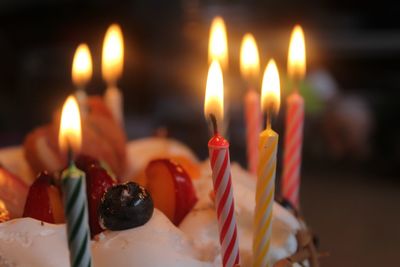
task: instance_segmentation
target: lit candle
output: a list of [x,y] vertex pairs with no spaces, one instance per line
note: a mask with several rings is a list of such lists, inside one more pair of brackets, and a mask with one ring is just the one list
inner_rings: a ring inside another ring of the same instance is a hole
[[92,78],[92,60],[89,48],[86,44],[80,44],[76,50],[73,60],[72,69],[72,80],[77,89],[76,93],[76,97],[82,111],[86,111],[86,95],[85,88],[87,84]]
[[261,123],[262,117],[260,105],[260,96],[258,92],[259,60],[259,55],[256,42],[252,34],[248,33],[242,39],[240,59],[240,66],[241,74],[248,84],[248,88],[246,93],[244,102],[245,116],[246,130],[247,150],[248,168],[251,173],[256,174],[258,162],[258,137],[261,130]]
[[295,87],[286,100],[287,101],[286,120],[285,125],[286,125],[284,141],[284,160],[283,165],[282,188],[281,188],[283,197],[292,203],[295,207],[299,208],[300,171],[301,169],[301,154],[303,138],[304,108],[304,101],[302,97],[299,93],[299,82],[305,77],[305,47],[304,36],[302,28],[296,25],[292,33],[289,49],[288,64],[288,76],[294,81]]
[[261,101],[262,110],[267,113],[267,124],[266,128],[259,136],[259,163],[257,172],[258,176],[256,190],[256,202],[254,222],[253,251],[253,266],[258,267],[262,267],[271,266],[269,254],[270,250],[272,231],[272,212],[274,200],[275,182],[277,154],[278,140],[278,135],[271,127],[271,112],[278,113],[280,104],[280,82],[278,70],[274,60],[270,60],[265,71],[263,79]]
[[228,68],[228,52],[227,35],[225,23],[222,17],[218,16],[213,19],[211,24],[209,41],[209,45],[208,56],[210,65],[216,59],[220,64],[224,70]]
[[81,145],[81,123],[78,103],[74,97],[70,95],[67,99],[63,107],[59,135],[59,142],[60,150],[68,154],[69,167],[62,172],[61,179],[65,212],[67,220],[67,232],[71,267],[86,267],[91,266],[90,235],[90,230],[88,222],[88,207],[86,193],[85,173],[78,169],[73,162],[73,154],[79,152]]
[[217,212],[222,261],[224,267],[232,267],[239,263],[239,245],[237,231],[236,217],[234,211],[234,205],[233,192],[231,178],[229,148],[229,142],[222,137],[218,131],[218,125],[220,125],[223,119],[223,77],[221,67],[217,61],[213,61],[210,66],[207,81],[204,110],[206,118],[212,120],[214,136],[208,142],[210,162],[212,170],[212,174],[215,196],[215,207]]
[[[209,64],[210,64],[214,61],[218,61],[221,67],[223,71],[227,70],[228,66],[228,52],[227,33],[225,23],[222,17],[218,16],[213,19],[210,29],[209,42],[208,52]],[[225,116],[225,120],[218,125],[220,133],[223,135],[226,133],[227,123],[230,119]],[[227,87],[227,82],[225,79],[225,87]]]
[[118,89],[117,84],[118,79],[121,77],[123,69],[124,45],[122,32],[120,26],[116,24],[112,24],[108,29],[105,36],[103,45],[102,58],[102,72],[103,78],[107,83],[108,87],[107,88],[104,96],[105,102],[108,107],[112,113],[115,119],[122,125],[124,120],[123,113],[123,97],[121,91]]

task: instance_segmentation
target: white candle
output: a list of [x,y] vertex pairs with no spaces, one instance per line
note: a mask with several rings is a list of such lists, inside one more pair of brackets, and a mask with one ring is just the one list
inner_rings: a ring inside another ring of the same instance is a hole
[[77,89],[76,94],[75,93],[81,112],[85,113],[87,109],[86,104],[86,100],[87,96],[85,90],[86,86],[92,77],[92,61],[91,54],[89,48],[87,44],[82,43],[78,46],[74,55],[72,67],[72,79],[73,83]]
[[105,36],[104,40],[102,56],[102,72],[103,78],[106,82],[108,86],[105,93],[104,98],[106,104],[112,113],[116,121],[120,123],[123,127],[124,122],[123,109],[123,96],[120,90],[117,86],[117,82],[122,74],[123,68],[124,46],[123,41],[123,37],[122,32],[120,26],[116,24],[112,24],[108,29]]

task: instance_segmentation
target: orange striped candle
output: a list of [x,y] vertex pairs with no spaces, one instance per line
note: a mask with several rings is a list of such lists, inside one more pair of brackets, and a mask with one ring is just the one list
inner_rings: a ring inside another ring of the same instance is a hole
[[259,136],[259,151],[260,155],[257,174],[258,176],[256,190],[256,203],[254,221],[253,252],[253,267],[271,267],[270,251],[272,232],[272,212],[274,200],[276,170],[278,141],[279,135],[271,128],[271,111],[278,112],[280,103],[280,89],[279,74],[275,63],[272,59],[268,64],[264,75],[262,89],[262,108],[267,114],[267,127]]
[[[303,137],[304,111],[304,101],[298,90],[298,84],[296,87],[287,99],[286,125],[284,141],[284,152],[283,173],[281,187],[283,197],[292,203],[297,209],[300,206],[299,201],[301,160],[301,156]],[[289,49],[288,66],[288,75],[296,84],[305,77],[305,47],[304,36],[302,28],[296,25],[292,33]]]

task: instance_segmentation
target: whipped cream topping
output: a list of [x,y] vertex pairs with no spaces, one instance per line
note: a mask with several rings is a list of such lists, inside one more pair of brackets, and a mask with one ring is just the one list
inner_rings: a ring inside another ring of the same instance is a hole
[[[211,171],[209,167],[209,161],[203,163],[202,174],[202,178],[194,182],[199,200],[193,210],[189,213],[181,224],[179,228],[191,238],[195,243],[196,247],[202,255],[202,259],[212,261],[221,266],[219,238],[217,224],[217,218],[214,206],[209,193],[213,190],[212,185]],[[252,266],[252,255],[253,217],[255,205],[255,193],[256,181],[254,177],[238,165],[234,163],[231,170],[235,202],[235,210],[238,226],[240,248],[241,266]],[[271,245],[271,263],[291,255],[297,250],[297,242],[295,235],[300,226],[299,222],[285,209],[275,202],[273,209],[273,229]]]
[[129,142],[127,146],[127,169],[125,172],[125,178],[133,177],[146,167],[149,162],[154,158],[167,157],[170,155],[183,156],[193,161],[193,162],[197,162],[197,157],[193,153],[187,146],[176,140],[167,138],[159,137],[148,137]]
[[69,267],[69,256],[66,233],[66,229],[64,224],[61,225],[49,224],[30,218],[16,219],[0,224],[0,266],[5,267]]
[[[174,226],[165,215],[156,209],[150,221],[143,226],[123,231],[106,231],[100,234],[91,242],[93,267],[108,267],[112,266],[125,267],[153,267],[157,266],[174,267],[212,267],[211,263],[201,261],[198,252],[184,233]],[[0,224],[0,266],[5,267],[70,267],[65,224],[56,225],[44,223],[31,218],[20,218]]]
[[194,248],[193,244],[182,231],[175,227],[163,213],[156,209],[151,220],[145,225],[140,227],[122,231],[107,231],[97,236],[97,241],[92,242],[93,260],[95,267],[107,267],[111,266],[126,267],[138,266],[143,267],[149,267],[162,266],[168,267],[181,266],[200,267],[213,266],[209,263],[201,261],[198,251]]

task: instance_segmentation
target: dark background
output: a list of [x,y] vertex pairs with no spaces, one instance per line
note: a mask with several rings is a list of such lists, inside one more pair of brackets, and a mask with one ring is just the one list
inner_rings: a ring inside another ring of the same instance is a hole
[[[323,266],[395,266],[400,245],[400,176],[397,169],[400,164],[400,135],[398,103],[400,96],[400,24],[395,7],[388,1],[379,1],[371,5],[346,3],[342,5],[335,1],[321,1],[314,3],[303,1],[166,1],[157,0],[137,1],[49,1],[7,1],[0,2],[0,147],[22,143],[25,134],[37,126],[50,121],[52,113],[74,89],[71,80],[71,66],[74,51],[79,43],[87,42],[91,50],[94,64],[94,76],[87,89],[90,94],[103,94],[105,86],[100,74],[101,47],[105,31],[111,22],[118,22],[123,29],[126,49],[124,74],[119,83],[125,98],[126,129],[130,139],[151,135],[164,126],[170,135],[188,144],[203,159],[207,154],[208,129],[202,115],[205,84],[208,66],[207,57],[208,33],[211,20],[216,15],[222,15],[227,23],[230,67],[225,76],[226,103],[229,107],[229,135],[232,159],[245,165],[245,151],[242,100],[246,88],[239,74],[239,48],[242,35],[249,31],[255,34],[260,49],[262,69],[272,55],[277,61],[284,81],[287,51],[291,28],[296,23],[301,23],[306,33],[308,78],[305,88],[334,89],[334,95],[319,100],[320,108],[307,110],[305,129],[302,198],[304,215],[311,226],[320,237],[322,250],[330,252],[331,256],[323,261]],[[275,124],[282,137],[284,106]]]

